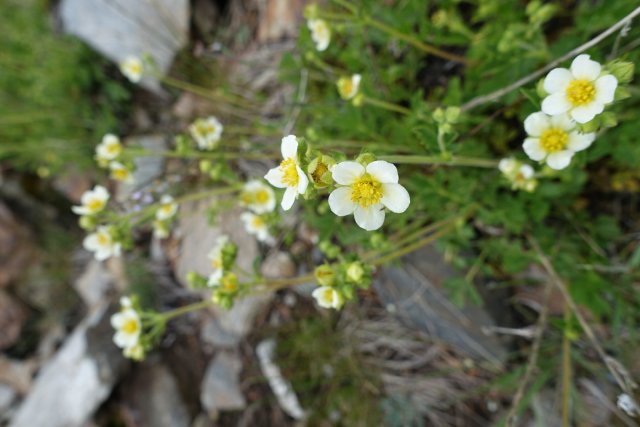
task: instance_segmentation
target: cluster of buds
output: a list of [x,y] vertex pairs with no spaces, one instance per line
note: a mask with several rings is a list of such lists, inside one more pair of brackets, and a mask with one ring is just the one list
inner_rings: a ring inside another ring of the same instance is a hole
[[314,273],[316,281],[319,287],[314,290],[312,295],[320,307],[338,309],[347,301],[355,297],[357,289],[368,289],[371,283],[372,277],[372,268],[368,265],[356,260],[356,261],[341,262],[330,264],[324,264],[317,267]]
[[103,138],[100,144],[96,146],[96,150],[95,159],[100,167],[110,170],[110,178],[119,181],[129,183],[133,182],[133,174],[134,166],[133,162],[124,160],[123,157],[123,147],[118,137],[112,134],[106,134]]

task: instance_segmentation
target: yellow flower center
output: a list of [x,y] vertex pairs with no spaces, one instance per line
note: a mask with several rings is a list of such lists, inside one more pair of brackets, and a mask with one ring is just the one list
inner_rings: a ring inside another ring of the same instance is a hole
[[107,153],[111,155],[116,155],[120,153],[121,149],[121,147],[119,143],[118,143],[107,144],[106,149]]
[[252,224],[254,228],[263,228],[265,225],[265,223],[262,217],[255,215],[252,219]]
[[161,205],[160,209],[161,211],[164,215],[168,215],[171,214],[173,206],[172,204],[168,203],[169,204],[165,204]]
[[328,172],[328,168],[326,164],[322,162],[318,162],[316,168],[311,175],[313,179],[315,184],[322,184],[321,180],[325,173]]
[[118,168],[112,170],[112,175],[114,179],[123,181],[127,179],[130,175],[129,171],[125,168]]
[[97,240],[99,245],[102,246],[106,246],[110,244],[111,243],[111,239],[109,235],[105,233],[98,233],[97,236]]
[[142,67],[140,63],[136,62],[130,62],[127,66],[128,69],[130,73],[136,75],[141,74],[142,70]]
[[104,207],[105,203],[105,201],[100,199],[92,199],[87,203],[87,207],[91,212],[96,212],[100,210]]
[[322,294],[322,299],[327,302],[331,303],[333,299],[333,289],[329,288],[327,290],[326,288]]
[[222,288],[227,292],[231,292],[229,293],[236,291],[238,286],[237,282],[237,278],[235,274],[229,274],[225,276],[224,276],[222,280]]
[[594,84],[590,81],[582,79],[580,80],[574,80],[570,82],[566,90],[566,96],[569,102],[574,106],[579,106],[584,105],[590,103],[594,99],[596,91]]
[[566,146],[568,142],[568,133],[561,129],[557,128],[550,128],[545,131],[540,138],[540,144],[544,151],[551,153],[556,152],[563,150]]
[[298,187],[299,177],[297,169],[297,164],[294,158],[288,158],[281,161],[280,168],[283,174],[283,178],[282,179],[283,183],[289,187]]
[[259,189],[255,194],[255,198],[257,203],[260,204],[264,204],[268,202],[270,198],[270,196],[269,192],[265,189]]
[[216,259],[211,260],[211,265],[214,269],[218,269],[222,268],[222,261],[221,257],[217,257]]
[[353,183],[351,187],[352,191],[351,200],[357,203],[362,207],[366,208],[372,205],[379,203],[383,195],[382,188],[382,184],[379,182],[369,174],[365,173]]
[[353,93],[354,87],[353,82],[351,78],[340,78],[338,82],[338,89],[340,96],[344,99],[348,99]]
[[126,320],[124,324],[122,326],[122,331],[128,334],[133,334],[137,332],[139,328],[139,324],[137,320],[132,318],[127,320]]

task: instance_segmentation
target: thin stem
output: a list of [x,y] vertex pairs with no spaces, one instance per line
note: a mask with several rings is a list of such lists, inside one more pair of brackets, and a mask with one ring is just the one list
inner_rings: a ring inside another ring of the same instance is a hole
[[571,314],[569,310],[565,310],[565,330],[563,335],[562,348],[562,427],[570,427],[570,397],[571,379],[572,375],[571,370],[571,346],[569,334],[569,322],[571,318]]
[[450,232],[454,227],[452,224],[447,227],[445,227],[438,231],[433,234],[423,238],[412,244],[406,246],[400,249],[396,250],[391,253],[381,257],[372,261],[372,264],[379,266],[399,258],[416,250],[431,243]]
[[538,78],[561,63],[575,56],[596,45],[623,27],[634,18],[640,14],[640,7],[638,7],[629,14],[605,31],[588,42],[576,48],[556,59],[544,67],[528,75],[505,87],[489,94],[480,96],[473,99],[461,106],[461,112],[466,112],[478,106],[494,101],[511,92],[525,85]]
[[392,163],[405,164],[427,164],[451,166],[469,166],[487,168],[496,168],[498,164],[497,160],[463,157],[451,157],[449,160],[440,156],[404,155],[386,155],[384,156],[379,156],[379,160],[385,160]]
[[204,300],[181,307],[172,310],[167,312],[161,313],[162,318],[167,321],[185,314],[191,312],[206,308],[212,304],[212,302],[208,300]]
[[219,152],[202,152],[196,151],[183,153],[172,151],[156,151],[133,147],[128,147],[123,151],[136,157],[162,157],[173,158],[196,159],[235,159],[258,160],[275,159],[280,157],[280,155],[276,153],[265,153],[261,154],[251,153]]
[[392,36],[404,41],[425,52],[451,61],[463,64],[468,65],[469,61],[465,58],[461,56],[447,52],[423,42],[412,36],[401,32],[381,22],[370,17],[363,17],[363,23],[387,33]]
[[391,103],[381,100],[373,98],[367,96],[363,96],[362,99],[363,102],[368,104],[382,108],[387,110],[396,112],[407,115],[411,114],[411,110],[396,104]]

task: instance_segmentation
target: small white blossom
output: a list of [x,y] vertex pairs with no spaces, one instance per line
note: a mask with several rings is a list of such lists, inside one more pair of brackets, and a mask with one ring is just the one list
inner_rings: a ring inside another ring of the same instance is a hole
[[101,164],[105,164],[112,160],[116,159],[120,155],[122,151],[122,145],[118,137],[112,134],[106,134],[102,139],[101,143],[96,146],[96,160]]
[[306,192],[309,181],[306,175],[300,167],[298,157],[298,142],[296,136],[290,135],[282,138],[281,149],[283,160],[279,166],[270,170],[264,177],[273,186],[279,188],[286,188],[281,204],[281,207],[285,210],[290,210],[298,195]]
[[156,211],[155,216],[157,220],[164,221],[173,217],[176,213],[178,209],[178,205],[170,195],[163,195],[160,200],[160,205]]
[[589,147],[595,139],[595,133],[580,133],[576,128],[576,124],[565,114],[550,116],[542,112],[537,112],[530,115],[525,119],[524,126],[529,137],[525,139],[523,146],[524,152],[534,161],[544,161],[551,168],[557,170],[564,169],[569,165],[574,154]]
[[603,112],[605,105],[613,102],[618,82],[614,76],[609,74],[601,75],[601,65],[597,62],[589,59],[589,55],[583,54],[574,59],[570,69],[558,68],[551,70],[544,80],[544,89],[549,95],[542,101],[542,111],[548,115],[569,114],[572,119],[579,123],[586,123],[590,121],[597,115]]
[[331,36],[331,32],[329,27],[327,23],[323,20],[319,19],[310,19],[307,23],[309,29],[311,33],[311,37],[315,44],[317,50],[322,51],[326,50],[329,45]]
[[257,215],[250,212],[244,212],[241,216],[241,220],[243,221],[245,229],[250,235],[255,235],[258,240],[262,242],[269,242],[273,239],[269,232],[268,225],[260,215]]
[[133,346],[124,348],[123,355],[127,358],[131,359],[135,361],[140,361],[144,359],[145,355],[145,351],[143,346],[139,343]]
[[135,309],[128,307],[123,307],[121,311],[112,315],[110,320],[112,326],[116,331],[112,341],[119,347],[125,349],[130,349],[135,347],[139,344],[139,340],[142,327],[140,317]]
[[530,192],[534,191],[537,185],[534,169],[529,165],[511,158],[505,158],[500,161],[498,166],[500,170],[510,182],[513,190],[518,189]]
[[228,236],[224,235],[217,238],[215,245],[209,253],[208,257],[210,260],[213,271],[209,277],[208,286],[217,286],[224,273],[224,267],[223,252],[224,248],[229,242]]
[[120,256],[121,252],[121,243],[115,242],[111,234],[111,228],[108,226],[99,226],[95,232],[86,236],[83,242],[84,249],[94,253],[95,259],[99,261],[105,260],[113,256]]
[[169,237],[170,232],[170,228],[169,224],[165,221],[157,219],[153,221],[153,234],[155,238],[160,239],[165,239]]
[[401,213],[407,210],[410,203],[410,197],[406,189],[398,183],[399,179],[396,167],[391,163],[384,161],[376,161],[369,163],[366,167],[355,161],[346,161],[337,164],[332,171],[333,178],[339,186],[329,196],[329,206],[333,213],[339,216],[354,214],[355,221],[362,228],[369,231],[382,227],[385,217],[384,207],[395,213]]
[[617,406],[625,412],[628,416],[634,417],[640,414],[640,408],[637,404],[632,397],[625,393],[618,396],[617,402]]
[[361,74],[355,74],[350,77],[342,77],[337,81],[337,85],[338,91],[342,99],[346,100],[350,100],[354,98],[358,94],[361,78]]
[[109,163],[110,177],[115,180],[127,183],[133,183],[134,179],[132,172],[123,164],[117,161],[113,161]]
[[209,276],[207,282],[207,286],[210,287],[216,287],[220,285],[224,274],[224,272],[222,268],[221,268],[214,270]]
[[73,206],[72,211],[79,215],[93,215],[98,213],[104,209],[108,201],[110,196],[105,187],[98,185],[91,190],[84,193],[81,197],[82,206]]
[[211,150],[217,147],[220,140],[224,128],[220,121],[215,116],[211,116],[207,118],[200,118],[194,121],[189,127],[189,132],[196,142],[199,148],[203,150]]
[[262,214],[270,212],[275,209],[276,201],[273,189],[260,180],[252,180],[247,182],[244,186],[240,196],[241,204],[257,214]]
[[143,73],[144,68],[143,63],[140,58],[134,56],[130,56],[120,63],[120,69],[123,74],[133,83],[137,83],[141,80]]
[[315,289],[312,293],[313,298],[314,298],[320,307],[327,308],[339,309],[343,305],[344,301],[342,297],[339,292],[335,289],[331,287],[326,286],[322,286]]

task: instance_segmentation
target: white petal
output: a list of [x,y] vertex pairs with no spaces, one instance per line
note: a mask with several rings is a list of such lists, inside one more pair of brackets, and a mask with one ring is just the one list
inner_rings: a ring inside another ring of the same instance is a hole
[[550,117],[546,114],[542,112],[531,113],[525,120],[524,123],[524,128],[528,135],[532,136],[537,137],[541,136],[544,131],[550,127],[549,121]]
[[94,258],[99,261],[103,261],[111,257],[112,253],[111,248],[104,248],[102,247],[97,249],[97,250],[94,254]]
[[564,92],[556,92],[546,97],[543,101],[541,108],[543,112],[549,115],[553,115],[560,114],[567,112],[571,107],[571,105],[567,99]]
[[505,173],[505,174],[509,172],[513,169],[515,164],[515,160],[511,158],[505,158],[501,159],[498,165],[498,169],[503,173]]
[[113,328],[118,329],[123,325],[126,319],[123,313],[119,312],[114,314],[113,314],[110,319],[110,323]]
[[98,244],[97,235],[95,234],[91,234],[87,236],[86,236],[83,241],[83,247],[87,250],[92,252],[98,249],[99,245]]
[[559,114],[557,115],[551,116],[549,121],[551,126],[555,128],[559,128],[563,130],[571,130],[575,128],[575,123],[568,114]]
[[85,215],[89,214],[89,212],[87,208],[83,206],[72,206],[72,212],[78,215]]
[[520,167],[520,174],[526,179],[528,179],[534,176],[534,169],[529,165],[525,164]]
[[601,113],[604,109],[604,105],[596,101],[589,104],[576,107],[570,111],[570,115],[576,122],[581,123],[586,123],[592,120],[597,115]]
[[617,79],[612,75],[606,75],[601,77],[595,82],[596,92],[596,101],[605,104],[607,104],[613,101],[618,83]]
[[543,160],[547,153],[543,150],[540,144],[540,140],[537,138],[526,138],[523,144],[523,148],[525,152],[532,160],[537,161]]
[[385,217],[385,213],[382,204],[377,204],[366,208],[360,207],[362,206],[357,206],[354,212],[354,217],[357,224],[362,228],[368,231],[372,231],[378,229],[383,225]]
[[368,164],[366,168],[366,172],[373,176],[377,180],[382,183],[397,183],[399,179],[397,170],[396,166],[388,162],[384,161],[375,161]]
[[333,178],[338,184],[345,185],[349,185],[353,183],[356,179],[365,173],[365,168],[360,163],[353,161],[346,161],[337,164],[333,169],[332,174]]
[[335,215],[340,216],[345,216],[353,213],[357,206],[357,204],[351,200],[351,196],[352,192],[350,187],[340,187],[331,192],[328,199],[329,206],[331,210]]
[[312,296],[316,301],[319,306],[325,308],[332,308],[332,302],[333,298],[327,299],[325,296],[328,291],[331,292],[332,297],[334,291],[328,287],[324,286],[316,288],[312,293]]
[[595,133],[588,133],[584,134],[576,132],[569,133],[568,149],[575,152],[583,150],[587,148],[592,144],[595,139],[596,135]]
[[295,201],[297,193],[296,189],[292,187],[288,187],[285,191],[281,202],[281,206],[284,211],[289,210],[292,206]]
[[299,166],[295,166],[298,174],[299,181],[298,179],[298,184],[297,191],[299,194],[303,194],[306,192],[309,181],[306,175]]
[[573,156],[573,152],[569,150],[564,150],[566,151],[561,151],[553,153],[548,156],[546,160],[547,165],[553,169],[558,170],[564,169],[570,164],[572,156]]
[[264,177],[271,185],[277,188],[285,188],[286,186],[283,181],[283,174],[282,170],[278,167],[269,170],[267,174]]
[[582,54],[574,59],[571,65],[571,72],[576,79],[583,79],[591,81],[595,80],[599,75],[601,71],[601,67],[599,63],[595,61],[588,59],[591,57],[586,54]]
[[401,213],[407,210],[410,203],[410,197],[408,192],[402,185],[394,183],[384,183],[382,186],[383,192],[383,196],[381,200],[381,203],[390,210],[395,213]]
[[291,158],[297,158],[298,143],[297,139],[295,135],[288,135],[282,139],[281,146],[281,152],[284,159]]
[[568,69],[564,68],[556,68],[551,70],[544,80],[543,85],[544,89],[548,94],[552,94],[556,92],[564,92],[564,90],[571,80],[573,80],[573,75]]

